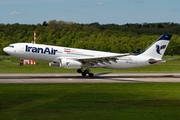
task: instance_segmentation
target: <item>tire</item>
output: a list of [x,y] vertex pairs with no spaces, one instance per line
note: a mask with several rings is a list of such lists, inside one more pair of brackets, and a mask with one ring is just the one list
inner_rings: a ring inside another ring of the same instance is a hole
[[20,66],[23,66],[23,63],[20,62]]
[[86,76],[86,72],[82,72],[82,74],[81,72],[82,76]]
[[81,69],[77,69],[77,73],[82,73],[82,70]]
[[95,75],[93,73],[89,73],[89,77],[93,77]]
[[88,74],[89,72],[89,70],[84,70],[84,73]]

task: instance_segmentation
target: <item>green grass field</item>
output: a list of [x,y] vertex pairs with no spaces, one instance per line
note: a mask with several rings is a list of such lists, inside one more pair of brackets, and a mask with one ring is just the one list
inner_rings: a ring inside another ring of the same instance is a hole
[[180,107],[180,83],[132,83],[126,84],[122,83],[120,84],[0,84],[0,119],[3,120],[94,120],[92,119],[99,120],[176,120],[180,118],[180,113],[179,115]]
[[[94,120],[140,120],[176,120],[180,118],[180,83],[114,83],[109,84],[0,84],[0,120]],[[49,67],[47,63],[38,61],[38,64],[34,65],[29,65],[19,66],[19,59],[5,56],[0,56],[0,73],[55,73],[76,72],[76,69],[68,69]],[[99,69],[92,69],[93,72],[123,72],[121,73],[130,72],[180,72],[180,56],[165,56],[167,63],[160,64],[142,68],[123,70]]]

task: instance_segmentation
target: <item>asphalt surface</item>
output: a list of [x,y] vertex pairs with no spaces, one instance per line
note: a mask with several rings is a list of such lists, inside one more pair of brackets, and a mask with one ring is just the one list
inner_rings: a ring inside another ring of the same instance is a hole
[[95,73],[95,75],[93,78],[87,77],[89,76],[83,77],[79,74],[73,73],[65,73],[67,74],[57,73],[53,74],[49,73],[51,74],[0,74],[0,84],[17,84],[21,83],[24,84],[28,84],[55,83],[131,83],[150,82],[180,82],[180,73]]

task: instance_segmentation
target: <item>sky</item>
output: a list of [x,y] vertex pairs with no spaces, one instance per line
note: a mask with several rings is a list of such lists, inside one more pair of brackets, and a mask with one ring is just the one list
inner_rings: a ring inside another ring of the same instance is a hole
[[180,0],[0,0],[0,23],[5,24],[12,24],[16,23],[23,24],[41,24],[45,21],[48,22],[52,20],[79,23],[87,24],[95,22],[102,24],[118,24],[120,25],[128,23],[140,23],[138,24],[147,23],[172,22],[180,24]]

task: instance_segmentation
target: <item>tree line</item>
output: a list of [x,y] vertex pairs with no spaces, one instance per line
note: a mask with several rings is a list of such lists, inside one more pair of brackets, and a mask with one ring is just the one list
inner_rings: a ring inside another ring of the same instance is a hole
[[53,45],[71,47],[87,49],[94,49],[102,51],[106,51],[120,53],[134,52],[137,48],[143,50],[147,47],[153,42],[162,34],[166,33],[173,34],[172,40],[171,41],[165,54],[168,55],[180,55],[180,24],[167,22],[163,23],[154,23],[132,24],[128,23],[123,25],[113,24],[99,24],[98,22],[87,24],[82,24],[70,22],[52,20],[48,22],[45,21],[41,24],[21,24],[17,23],[13,24],[0,24],[0,54],[5,55],[2,49],[12,43],[23,42],[32,42],[34,38],[33,34],[35,29],[37,33],[36,37],[37,35],[36,43]]

